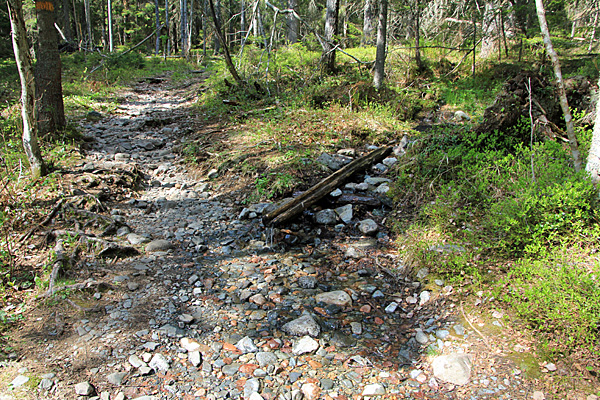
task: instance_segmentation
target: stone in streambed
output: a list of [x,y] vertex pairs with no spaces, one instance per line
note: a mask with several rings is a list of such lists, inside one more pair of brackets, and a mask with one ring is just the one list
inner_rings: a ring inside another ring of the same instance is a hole
[[146,252],[150,252],[165,251],[170,249],[173,248],[173,245],[170,241],[162,239],[158,239],[150,242],[146,247]]

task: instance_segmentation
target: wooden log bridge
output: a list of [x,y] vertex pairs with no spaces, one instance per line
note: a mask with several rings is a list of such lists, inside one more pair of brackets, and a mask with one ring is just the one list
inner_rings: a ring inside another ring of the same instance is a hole
[[383,159],[393,150],[390,146],[377,149],[364,156],[353,161],[321,181],[302,194],[290,201],[285,203],[263,217],[263,221],[272,225],[278,225],[294,217],[310,207],[322,198],[333,191],[352,175]]

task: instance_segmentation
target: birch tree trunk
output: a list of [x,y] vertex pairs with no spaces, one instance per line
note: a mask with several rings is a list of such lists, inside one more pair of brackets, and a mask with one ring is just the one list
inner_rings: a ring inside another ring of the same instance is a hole
[[169,23],[170,23],[169,18],[169,5],[168,0],[165,0],[165,22],[167,35],[165,56],[169,56],[170,54],[170,49],[171,39]]
[[376,58],[374,72],[374,80],[373,84],[376,89],[380,89],[384,79],[384,71],[386,55],[386,46],[387,24],[388,4],[388,0],[379,0],[379,14],[377,36],[377,41]]
[[369,46],[374,44],[374,36],[373,38],[375,12],[376,0],[365,0],[363,14],[363,27],[362,46]]
[[599,80],[599,87],[596,98],[596,114],[594,128],[588,157],[585,169],[589,174],[594,184],[598,185],[600,182],[600,78]]
[[325,46],[321,61],[324,73],[331,74],[335,72],[335,56],[336,52],[335,47],[336,47],[335,38],[338,32],[338,26],[339,6],[340,0],[327,0],[326,11],[325,29],[324,33],[325,37]]
[[37,42],[37,61],[34,68],[36,95],[36,103],[38,134],[42,135],[62,129],[66,124],[62,92],[61,73],[61,62],[58,47],[58,35],[55,26],[54,0],[37,0],[35,3],[38,29]]
[[569,143],[574,163],[574,167],[576,171],[580,171],[582,166],[582,161],[578,146],[577,139],[575,134],[573,121],[569,106],[565,88],[560,64],[557,53],[554,49],[551,40],[546,20],[544,4],[542,0],[536,0],[536,6],[539,23],[546,49],[551,59],[557,81],[558,94],[566,125]]
[[93,43],[92,32],[91,19],[90,0],[84,0],[85,15],[87,28],[88,38],[88,44],[89,50],[93,50]]
[[588,48],[588,54],[592,52],[594,42],[596,34],[596,32],[600,10],[598,11],[596,11],[596,12],[593,24],[592,31]]
[[111,54],[114,50],[113,30],[112,9],[112,0],[108,0],[107,3],[108,26],[109,51]]
[[415,60],[418,72],[424,71],[425,67],[421,57],[420,46],[421,26],[420,28],[421,12],[421,1],[417,0],[415,10]]
[[46,174],[46,168],[41,153],[37,139],[37,127],[35,119],[35,111],[34,102],[35,90],[31,59],[22,10],[22,4],[21,0],[7,0],[11,29],[12,43],[21,84],[21,106],[23,125],[23,146],[31,168],[32,178],[36,179]]
[[[287,39],[289,44],[297,43],[298,39],[299,22],[291,12],[286,18],[287,26]],[[297,7],[297,0],[288,0],[288,9],[295,10]]]
[[159,55],[160,43],[160,32],[159,28],[160,26],[159,5],[159,0],[154,0],[155,6],[155,27],[156,31],[155,48],[155,55]]

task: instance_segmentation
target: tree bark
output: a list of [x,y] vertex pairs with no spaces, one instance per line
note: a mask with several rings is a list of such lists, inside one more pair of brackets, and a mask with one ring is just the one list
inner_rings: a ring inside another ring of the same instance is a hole
[[374,72],[374,79],[373,84],[375,89],[380,89],[384,79],[384,73],[386,54],[387,19],[388,9],[388,0],[379,0],[379,15],[377,35],[377,44],[375,65]]
[[166,49],[165,56],[170,56],[171,44],[171,37],[169,23],[170,25],[169,17],[170,19],[169,12],[169,1],[165,0],[165,22],[167,35],[166,44]]
[[62,92],[61,73],[61,62],[58,47],[58,37],[55,22],[54,4],[53,0],[37,0],[35,4],[36,8],[38,31],[37,40],[37,60],[34,71],[35,77],[37,121],[38,125],[38,134],[42,135],[62,129],[66,125]]
[[363,14],[363,27],[362,46],[369,46],[374,44],[374,37],[373,33],[374,29],[374,22],[375,14],[376,0],[365,0]]
[[87,28],[88,38],[88,44],[89,50],[93,50],[93,41],[92,32],[91,19],[90,0],[84,0],[85,15]]
[[[286,19],[287,25],[287,39],[289,44],[297,43],[298,40],[299,22],[292,13],[288,14]],[[297,0],[288,0],[288,9],[295,10],[297,6]]]
[[113,30],[112,9],[112,0],[108,0],[107,3],[108,26],[109,51],[111,54],[114,50]]
[[34,78],[32,69],[32,65],[22,8],[22,4],[21,0],[7,0],[13,47],[21,84],[21,106],[23,125],[23,135],[22,139],[25,152],[31,168],[32,178],[36,179],[46,174],[46,168],[41,153],[37,138],[37,127],[35,119],[35,108],[34,104],[35,92]]
[[244,83],[238,74],[236,69],[232,61],[229,51],[222,33],[220,24],[216,16],[213,0],[208,0],[210,10],[212,15],[213,21],[215,28],[215,32],[218,39],[221,44],[224,51],[225,62],[230,73],[238,85]]
[[63,0],[63,5],[62,14],[63,18],[64,30],[65,40],[70,43],[73,41],[72,21],[71,16],[71,8],[69,0]]
[[327,0],[326,11],[325,30],[324,34],[326,43],[321,62],[324,74],[331,74],[335,73],[335,54],[336,40],[335,38],[338,33],[338,26],[339,6],[340,0]]
[[421,4],[419,0],[417,0],[415,10],[415,60],[418,72],[422,72],[425,68],[421,57],[420,46],[420,34],[421,30],[420,26],[421,14]]
[[159,28],[160,24],[159,5],[159,0],[154,0],[155,6],[155,23],[156,29],[155,50],[155,55],[159,55],[160,45],[160,32]]
[[596,12],[593,24],[592,31],[588,48],[588,53],[589,55],[592,51],[594,42],[596,34],[597,27],[600,11],[596,11]]
[[589,174],[594,184],[598,185],[600,182],[600,78],[599,81],[599,90],[597,91],[595,113],[596,112],[594,128],[588,157],[585,169]]
[[544,6],[542,0],[536,0],[536,4],[537,14],[543,38],[547,51],[550,56],[554,69],[554,71],[557,81],[558,94],[566,125],[569,143],[574,163],[574,167],[576,171],[580,171],[582,166],[582,161],[578,146],[577,139],[574,131],[574,127],[572,115],[569,106],[565,88],[560,64],[558,56],[552,45],[546,19]]

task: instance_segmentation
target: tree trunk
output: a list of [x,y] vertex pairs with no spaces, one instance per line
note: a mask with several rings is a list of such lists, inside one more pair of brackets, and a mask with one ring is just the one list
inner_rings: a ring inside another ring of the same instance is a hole
[[37,126],[35,120],[35,108],[34,104],[35,94],[34,78],[33,74],[25,24],[22,11],[22,4],[21,0],[7,0],[13,47],[21,84],[21,106],[23,125],[23,146],[31,168],[32,178],[36,179],[46,174],[46,168],[41,153],[37,139]]
[[170,55],[170,51],[171,39],[169,23],[170,23],[169,18],[169,5],[168,0],[165,0],[165,20],[167,36],[166,45],[166,51],[165,56],[169,56]]
[[71,13],[70,0],[63,0],[63,11],[62,9],[63,15],[64,33],[66,41],[70,43],[73,42],[73,35],[72,26]]
[[566,125],[569,142],[574,163],[574,167],[576,171],[580,171],[582,166],[582,162],[574,129],[573,119],[570,111],[567,97],[562,75],[561,68],[557,53],[554,49],[551,41],[546,19],[544,6],[542,0],[536,0],[537,15],[539,20],[540,28],[547,51],[550,56],[553,65],[556,78],[558,91],[561,107],[563,112]]
[[472,13],[473,36],[472,61],[472,75],[474,78],[476,63],[476,58],[477,36],[476,14],[477,5],[477,2],[475,1],[474,1]]
[[362,46],[370,46],[374,44],[374,34],[373,36],[375,14],[376,0],[365,0],[363,14],[363,27]]
[[61,62],[58,47],[58,38],[57,31],[54,25],[55,21],[54,4],[53,0],[38,0],[35,4],[36,8],[38,32],[37,39],[37,61],[34,67],[36,95],[36,104],[38,128],[38,134],[42,135],[62,129],[66,125],[62,93],[61,74]]
[[[221,19],[221,13],[220,0],[215,0],[217,4],[213,4],[212,0],[209,0],[209,9],[211,13],[216,26],[217,22],[220,27]],[[221,42],[217,34],[215,34],[213,45],[214,55],[218,55],[221,49]]]
[[[298,39],[299,22],[291,12],[286,18],[287,24],[287,39],[289,44],[297,43]],[[297,0],[288,0],[288,9],[295,10],[297,7]]]
[[600,11],[596,11],[596,12],[592,29],[592,31],[588,48],[588,53],[589,55],[592,51],[595,38],[598,21]]
[[89,50],[93,50],[93,45],[92,30],[91,19],[90,0],[84,0],[85,14],[87,28],[88,38],[88,46]]
[[[597,93],[596,104],[596,114],[594,128],[588,157],[586,165],[586,170],[590,175],[593,182],[597,185],[600,183],[600,88]],[[599,80],[599,89],[600,87],[600,78]]]
[[377,41],[376,58],[374,72],[374,79],[373,84],[376,89],[380,89],[384,79],[384,71],[386,55],[386,46],[387,24],[388,4],[388,0],[379,0],[379,15],[377,35]]
[[422,72],[425,68],[421,57],[420,48],[420,30],[421,32],[420,24],[421,14],[420,16],[421,8],[421,2],[417,0],[415,10],[415,60],[418,72]]
[[221,44],[224,51],[225,61],[228,69],[237,84],[243,84],[242,80],[238,74],[236,69],[232,61],[228,48],[225,43],[220,24],[216,16],[213,0],[208,0],[209,7],[212,15],[214,26],[215,24],[215,32],[217,37]]
[[109,51],[111,54],[114,50],[113,30],[112,9],[112,0],[108,0],[107,3],[108,26]]
[[187,56],[187,26],[186,17],[187,19],[187,0],[180,0],[180,33],[181,47],[182,55]]
[[155,48],[155,55],[159,55],[160,45],[160,33],[159,29],[160,25],[159,4],[159,0],[154,0],[155,6],[155,26],[156,31]]
[[338,26],[339,6],[340,0],[327,0],[326,10],[325,31],[324,33],[325,37],[325,46],[321,61],[324,74],[333,74],[335,71],[335,66],[336,42],[335,38],[338,32]]

